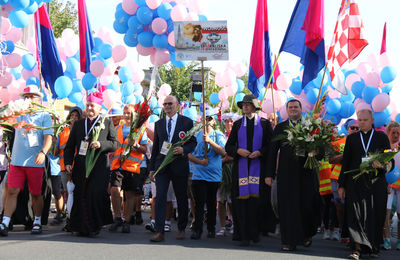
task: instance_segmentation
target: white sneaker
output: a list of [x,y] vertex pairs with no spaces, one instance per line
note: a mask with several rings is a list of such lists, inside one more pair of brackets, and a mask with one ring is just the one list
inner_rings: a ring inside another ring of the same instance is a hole
[[221,237],[222,237],[226,236],[226,232],[225,228],[221,228],[216,234],[216,236]]
[[340,233],[339,231],[335,229],[331,234],[331,235],[330,239],[335,241],[339,241],[340,239]]
[[329,240],[330,238],[330,231],[329,230],[325,230],[323,236],[323,240]]

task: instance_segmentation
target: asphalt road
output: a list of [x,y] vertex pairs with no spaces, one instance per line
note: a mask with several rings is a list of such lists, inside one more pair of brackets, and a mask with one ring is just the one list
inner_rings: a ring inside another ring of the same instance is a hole
[[[239,247],[237,242],[231,240],[231,236],[208,239],[204,234],[201,240],[195,241],[190,239],[190,231],[186,232],[186,239],[182,241],[175,240],[176,230],[176,223],[173,221],[173,231],[166,234],[166,242],[158,243],[152,243],[148,241],[152,234],[144,229],[144,225],[131,226],[131,234],[110,233],[105,227],[97,238],[81,237],[60,231],[62,226],[45,226],[42,235],[33,236],[27,231],[23,231],[23,226],[16,226],[8,237],[0,237],[0,260],[19,259],[38,259],[43,260],[50,259],[54,260],[71,259],[87,259],[100,260],[105,259],[109,260],[120,259],[188,259],[192,260],[199,259],[296,259],[341,259],[346,258],[350,251],[342,244],[336,241],[323,240],[320,234],[314,237],[313,244],[310,248],[299,247],[295,253],[285,253],[280,251],[280,238],[274,235],[262,238],[260,243],[246,248]],[[400,251],[393,250],[382,252],[380,259],[400,259]],[[395,246],[395,239],[392,239],[392,246]],[[146,221],[149,215],[145,214]]]

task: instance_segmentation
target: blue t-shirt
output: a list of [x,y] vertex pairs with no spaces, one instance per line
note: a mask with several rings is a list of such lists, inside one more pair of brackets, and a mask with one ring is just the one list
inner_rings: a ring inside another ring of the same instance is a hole
[[[37,155],[42,149],[44,141],[44,135],[53,135],[53,129],[41,130],[37,129],[28,131],[23,128],[19,129],[16,129],[14,143],[13,147],[12,152],[11,164],[15,166],[34,167],[44,167],[44,163],[40,165],[35,165],[35,159]],[[24,121],[28,124],[33,124],[37,126],[44,127],[52,127],[52,122],[51,117],[47,112],[43,112],[32,115],[28,115],[20,116],[17,120],[17,122]],[[38,140],[31,148],[28,138],[28,133],[34,136],[31,140]]]
[[[213,150],[208,143],[208,148],[207,155],[209,163],[205,166],[199,164],[191,163],[192,166],[193,180],[204,180],[210,182],[221,182],[222,176],[222,156],[218,154]],[[204,147],[203,132],[201,131],[196,135],[197,144],[196,148],[192,154],[200,159],[204,159]],[[209,136],[214,142],[222,147],[225,147],[226,140],[225,135],[221,132],[217,130],[209,134]]]
[[59,162],[59,156],[54,155],[50,154],[48,154],[47,157],[49,161],[50,165],[50,170],[51,176],[57,176],[61,175],[61,170]]

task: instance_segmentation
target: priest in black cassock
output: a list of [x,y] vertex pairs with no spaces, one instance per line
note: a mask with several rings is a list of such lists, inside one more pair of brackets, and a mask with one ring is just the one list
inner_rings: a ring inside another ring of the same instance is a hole
[[296,154],[291,146],[285,144],[285,139],[275,138],[283,135],[287,136],[286,130],[293,126],[301,120],[302,105],[299,100],[293,99],[287,102],[286,107],[289,119],[279,124],[275,127],[272,139],[267,166],[267,177],[265,181],[267,185],[271,186],[276,176],[277,186],[278,209],[280,224],[282,251],[291,251],[296,250],[297,245],[311,246],[312,238],[316,233],[320,222],[320,201],[318,175],[317,171],[304,168],[304,164],[307,158],[304,154]]
[[[259,182],[265,178],[265,163],[267,156],[272,133],[272,128],[270,122],[254,113],[261,108],[256,97],[252,95],[246,95],[238,105],[242,110],[244,116],[235,122],[225,147],[228,155],[234,158],[232,173],[232,202],[235,232],[235,239],[241,241],[241,246],[248,246],[251,240],[255,243],[259,242],[259,237],[260,223],[266,220],[262,218],[263,209],[271,201],[266,199],[267,191],[262,189],[263,185]],[[270,216],[273,216],[272,207],[270,207]]]
[[[87,118],[79,120],[74,124],[65,149],[65,167],[68,173],[72,175],[72,182],[76,185],[73,193],[74,197],[73,204],[70,216],[70,223],[69,230],[80,233],[80,235],[89,236],[96,236],[103,225],[111,224],[113,220],[110,204],[110,198],[107,190],[109,182],[109,167],[107,167],[107,153],[116,151],[116,132],[114,127],[112,121],[106,118],[103,125],[101,124],[102,118],[100,114],[102,107],[102,97],[100,93],[95,92],[88,95],[86,107]],[[94,148],[100,155],[95,165],[88,178],[86,178],[85,161],[86,155],[90,148]],[[92,141],[94,131],[100,130],[100,134],[97,141]]]
[[367,158],[370,153],[382,152],[386,149],[391,149],[389,140],[385,133],[373,129],[373,118],[372,111],[368,110],[362,110],[357,112],[358,122],[360,128],[360,132],[354,133],[347,137],[343,155],[342,168],[339,180],[339,187],[338,192],[340,197],[345,200],[346,219],[351,239],[353,252],[349,256],[350,259],[358,259],[363,252],[370,254],[371,257],[375,257],[379,252],[380,245],[383,241],[383,228],[386,214],[387,188],[387,183],[385,178],[386,166],[383,166],[377,161],[372,164],[373,167],[378,169],[378,175],[363,175],[357,179],[352,178],[359,172],[345,174],[344,172],[355,169],[359,169],[361,162]]

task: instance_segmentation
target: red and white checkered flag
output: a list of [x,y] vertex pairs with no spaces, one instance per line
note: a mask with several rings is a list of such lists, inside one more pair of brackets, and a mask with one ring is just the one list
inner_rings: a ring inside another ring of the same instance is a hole
[[[342,0],[341,6],[338,17],[331,45],[328,52],[328,59],[327,66],[330,72],[331,80],[333,81],[336,75],[336,73],[346,62],[354,60],[360,53],[364,47],[368,45],[368,41],[364,38],[363,31],[364,29],[357,3],[353,0]],[[343,94],[347,94],[344,84],[337,84],[333,83],[334,88]]]

